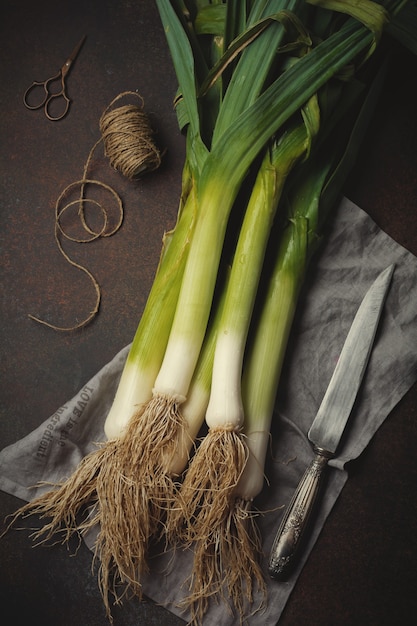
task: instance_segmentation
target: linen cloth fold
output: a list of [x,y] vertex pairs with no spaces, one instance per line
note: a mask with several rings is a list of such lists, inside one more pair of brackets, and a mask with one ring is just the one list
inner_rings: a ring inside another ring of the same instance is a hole
[[[271,450],[266,466],[267,483],[255,504],[259,513],[258,522],[263,542],[265,573],[269,552],[284,508],[289,502],[301,476],[313,456],[307,433],[329,382],[348,331],[361,300],[377,275],[391,263],[395,264],[394,274],[365,376],[346,431],[335,458],[331,460],[325,489],[321,495],[319,509],[298,565],[287,582],[281,583],[267,579],[268,601],[265,611],[248,616],[247,623],[251,626],[271,626],[277,623],[300,573],[322,528],[348,477],[345,464],[360,455],[390,412],[417,379],[417,258],[382,231],[365,212],[345,198],[339,206],[324,245],[308,271],[292,329],[276,402],[272,429]],[[129,350],[127,345],[69,400],[35,430],[19,441],[0,452],[0,489],[26,502],[34,498],[46,487],[35,487],[40,482],[56,483],[70,475],[83,457],[105,439],[103,427]],[[190,551],[177,551],[173,554],[161,551],[151,557],[149,574],[144,582],[144,592],[149,597],[185,619],[190,618],[177,607],[185,592],[184,583],[190,572],[192,557]],[[234,626],[235,618],[222,603],[213,602],[204,620],[205,626]],[[92,548],[94,533],[85,540]]]

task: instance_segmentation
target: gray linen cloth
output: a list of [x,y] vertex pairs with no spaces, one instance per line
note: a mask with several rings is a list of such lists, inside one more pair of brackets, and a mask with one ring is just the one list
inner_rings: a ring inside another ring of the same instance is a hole
[[[282,513],[313,454],[306,435],[324,394],[355,313],[365,293],[381,270],[394,262],[395,271],[366,374],[346,432],[335,458],[331,461],[326,488],[320,500],[319,512],[300,561],[287,583],[268,580],[268,604],[265,611],[248,617],[247,623],[253,626],[269,626],[277,623],[304,564],[326,520],[348,477],[344,464],[360,455],[392,409],[417,379],[417,258],[382,232],[367,214],[345,198],[339,206],[328,237],[308,272],[292,331],[277,398],[273,424],[271,453],[267,461],[265,487],[255,504],[260,513],[258,520],[265,553],[264,565],[266,572],[268,554]],[[128,345],[80,389],[79,393],[23,439],[0,452],[0,489],[27,502],[40,493],[40,488],[33,488],[39,481],[58,482],[70,474],[85,455],[95,448],[95,442],[104,440],[103,424],[113,399],[129,347]],[[174,554],[160,552],[151,557],[151,573],[143,583],[146,595],[175,613],[189,619],[175,606],[185,593],[184,582],[188,575],[192,557],[189,551],[178,551]],[[223,604],[214,602],[204,620],[205,625],[233,626],[237,621]],[[95,536],[85,539],[91,548]]]

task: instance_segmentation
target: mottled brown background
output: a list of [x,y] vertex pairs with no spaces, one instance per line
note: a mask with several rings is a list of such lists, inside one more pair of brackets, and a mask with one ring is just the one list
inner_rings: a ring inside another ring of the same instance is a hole
[[[0,448],[13,443],[35,428],[132,339],[157,264],[163,231],[173,226],[177,208],[184,147],[171,106],[176,82],[156,8],[151,0],[2,0],[0,11],[1,78],[0,82],[2,291]],[[379,626],[416,623],[417,503],[417,386],[413,387],[385,422],[361,458],[350,465],[350,479],[327,522],[282,616],[281,626]],[[68,265],[58,253],[53,237],[54,201],[67,185],[80,178],[90,148],[99,137],[98,118],[114,96],[125,90],[139,90],[158,132],[157,143],[166,151],[161,169],[137,183],[129,182],[111,169],[99,151],[91,174],[116,188],[124,200],[125,220],[121,231],[112,238],[85,245],[66,244],[66,251],[78,262],[86,264],[101,284],[103,296],[99,315],[89,327],[72,334],[59,334],[27,319],[30,312],[56,324],[70,325],[82,319],[94,306],[94,294],[86,277]],[[417,255],[417,133],[416,60],[409,54],[398,54],[360,158],[346,188],[346,194],[372,216],[378,225],[409,250]],[[12,533],[0,541],[0,606],[4,625],[41,624],[45,626],[105,626],[106,621],[95,579],[90,572],[90,555],[83,545],[76,558],[69,558],[66,548],[32,549],[25,533]],[[34,78],[41,79],[56,71],[83,33],[88,37],[67,82],[73,105],[67,118],[54,124],[39,112],[25,110],[21,95]],[[184,623],[158,606],[131,603],[115,611],[115,626]],[[4,493],[0,495],[0,517],[12,512],[20,502]]]

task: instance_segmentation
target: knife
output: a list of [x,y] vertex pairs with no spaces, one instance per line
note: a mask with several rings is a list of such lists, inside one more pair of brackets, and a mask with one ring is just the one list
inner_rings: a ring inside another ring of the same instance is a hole
[[394,269],[393,264],[380,273],[366,294],[355,316],[328,387],[316,416],[308,432],[308,438],[314,449],[315,457],[305,472],[284,515],[274,540],[269,559],[269,573],[272,578],[285,581],[293,569],[306,528],[329,460],[334,457],[360,387],[368,362],[383,307]]

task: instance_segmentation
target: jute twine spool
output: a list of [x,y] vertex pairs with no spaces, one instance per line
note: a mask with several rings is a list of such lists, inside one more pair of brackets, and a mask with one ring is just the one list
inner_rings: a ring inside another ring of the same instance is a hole
[[[113,109],[112,105],[117,101],[128,94],[124,93],[116,97],[100,118],[100,129],[104,144],[105,153],[113,167],[119,171],[126,177],[131,180],[143,173],[158,168],[161,162],[161,156],[153,142],[152,131],[146,113],[136,105],[129,104]],[[143,105],[143,100],[138,96],[141,100]]]
[[[62,246],[61,237],[76,243],[87,243],[102,237],[109,237],[116,233],[122,225],[124,212],[121,198],[114,189],[107,184],[89,177],[88,170],[94,153],[99,144],[103,142],[105,156],[109,159],[111,166],[131,181],[146,172],[157,169],[161,162],[161,155],[153,140],[153,134],[148,117],[143,110],[143,98],[135,92],[127,91],[118,95],[103,112],[99,124],[101,136],[91,149],[85,164],[82,178],[68,185],[59,196],[55,205],[55,224],[54,235],[59,251],[70,264],[86,274],[92,283],[95,291],[95,304],[90,313],[78,324],[68,327],[57,326],[29,314],[30,318],[57,331],[73,331],[85,326],[98,314],[101,298],[101,291],[98,281],[88,269],[71,259]],[[96,187],[107,192],[115,204],[118,217],[114,226],[110,228],[109,210],[96,200],[85,196],[87,187]],[[63,215],[73,207],[78,207],[78,215],[87,236],[81,239],[70,235],[62,225]],[[102,220],[101,227],[94,229],[87,222],[85,205],[92,205],[99,210]],[[117,107],[113,106],[121,99],[128,96],[139,99],[140,105],[128,104]],[[68,196],[79,187],[80,193],[78,200],[67,201]]]

